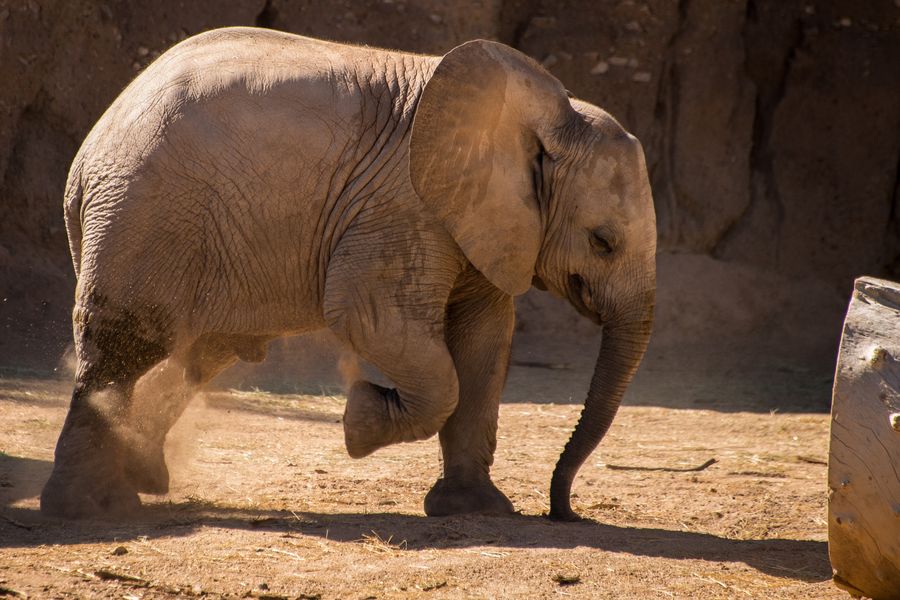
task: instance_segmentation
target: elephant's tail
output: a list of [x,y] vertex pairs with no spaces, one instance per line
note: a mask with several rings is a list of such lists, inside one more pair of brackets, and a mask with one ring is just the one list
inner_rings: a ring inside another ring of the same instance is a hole
[[64,214],[70,250],[76,277],[80,276],[82,235],[81,211],[83,198],[83,188],[81,168],[81,163],[76,159],[69,173],[66,186],[64,200]]

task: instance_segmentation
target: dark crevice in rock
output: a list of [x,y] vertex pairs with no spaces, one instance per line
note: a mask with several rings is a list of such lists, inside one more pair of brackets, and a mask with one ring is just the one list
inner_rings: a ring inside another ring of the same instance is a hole
[[676,47],[687,26],[687,13],[689,0],[678,0],[678,23],[665,49],[665,57],[657,93],[657,100],[654,109],[655,120],[661,125],[662,136],[660,141],[659,160],[653,167],[650,173],[655,189],[663,191],[656,193],[658,228],[658,235],[662,249],[668,249],[677,247],[679,239],[676,215],[679,204],[674,162],[675,158],[675,138],[678,114],[679,84],[676,56]]
[[522,50],[524,40],[530,29],[532,20],[536,15],[540,3],[536,6],[529,2],[524,7],[522,2],[514,0],[504,0],[501,4],[497,26],[498,32],[498,41],[517,49]]
[[529,15],[518,23],[513,30],[511,39],[507,40],[508,41],[500,40],[512,47],[517,49],[521,48],[523,39],[529,27],[531,16]]
[[[750,68],[749,62],[754,60],[753,53],[759,51],[759,44],[772,43],[753,35],[752,28],[760,26],[760,16],[756,0],[747,0],[743,36],[745,61],[744,73],[755,86],[756,92],[750,153],[750,177],[748,184],[750,191],[750,201],[742,212],[725,231],[712,251],[712,256],[722,258],[723,249],[747,223],[748,216],[756,205],[763,202],[771,202],[775,213],[775,231],[772,231],[774,242],[774,261],[779,262],[781,237],[778,232],[784,222],[785,214],[784,201],[779,191],[774,169],[772,146],[772,138],[777,109],[786,94],[789,76],[798,50],[805,43],[801,20],[795,19],[791,24],[790,42],[784,46],[778,71],[774,72]],[[754,185],[755,181],[759,181],[761,185]]]
[[894,279],[900,279],[900,155],[898,155],[895,172],[893,192],[889,217],[887,223],[887,233],[886,237],[888,241],[887,260],[886,270],[888,276]]
[[257,27],[274,28],[278,13],[273,4],[273,0],[266,0],[266,1],[262,9],[255,18],[255,24]]

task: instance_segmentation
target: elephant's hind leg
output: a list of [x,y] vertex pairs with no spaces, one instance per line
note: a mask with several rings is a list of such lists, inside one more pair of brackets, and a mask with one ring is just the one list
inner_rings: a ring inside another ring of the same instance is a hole
[[183,351],[178,352],[149,372],[137,385],[131,419],[137,432],[137,443],[131,449],[131,457],[126,466],[127,475],[141,493],[166,494],[169,488],[169,473],[164,454],[166,436],[184,412],[190,402],[206,383],[240,358],[246,361],[258,362],[264,359],[268,337],[225,335],[203,335]]
[[78,365],[70,408],[57,444],[53,471],[41,494],[41,511],[48,515],[74,518],[102,514],[127,512],[140,505],[136,489],[125,474],[125,466],[129,456],[128,448],[133,444],[133,432],[127,421],[131,396],[136,380],[153,365],[167,357],[170,344],[166,337],[127,311],[99,310],[96,304],[90,306],[76,305],[73,317]]
[[425,497],[425,511],[430,517],[465,513],[501,514],[514,512],[511,502],[492,482],[489,474],[495,449],[500,396],[506,379],[514,320],[513,299],[488,283],[480,274],[471,272],[450,297],[446,329],[447,343],[453,356],[459,379],[459,405],[439,433],[443,459],[443,475]]

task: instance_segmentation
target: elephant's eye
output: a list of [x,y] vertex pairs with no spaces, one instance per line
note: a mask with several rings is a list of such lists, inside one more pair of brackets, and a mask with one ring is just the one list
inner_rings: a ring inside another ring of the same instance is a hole
[[592,230],[590,238],[592,245],[596,253],[603,255],[607,255],[612,253],[614,249],[613,244],[609,235],[603,228]]

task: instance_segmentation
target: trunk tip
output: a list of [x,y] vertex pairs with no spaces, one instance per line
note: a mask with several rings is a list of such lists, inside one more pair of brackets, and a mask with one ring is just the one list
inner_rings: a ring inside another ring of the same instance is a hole
[[556,521],[577,521],[582,519],[578,514],[573,511],[571,507],[571,486],[575,475],[569,469],[561,468],[558,463],[551,480],[550,493],[550,510],[548,515],[549,519]]

